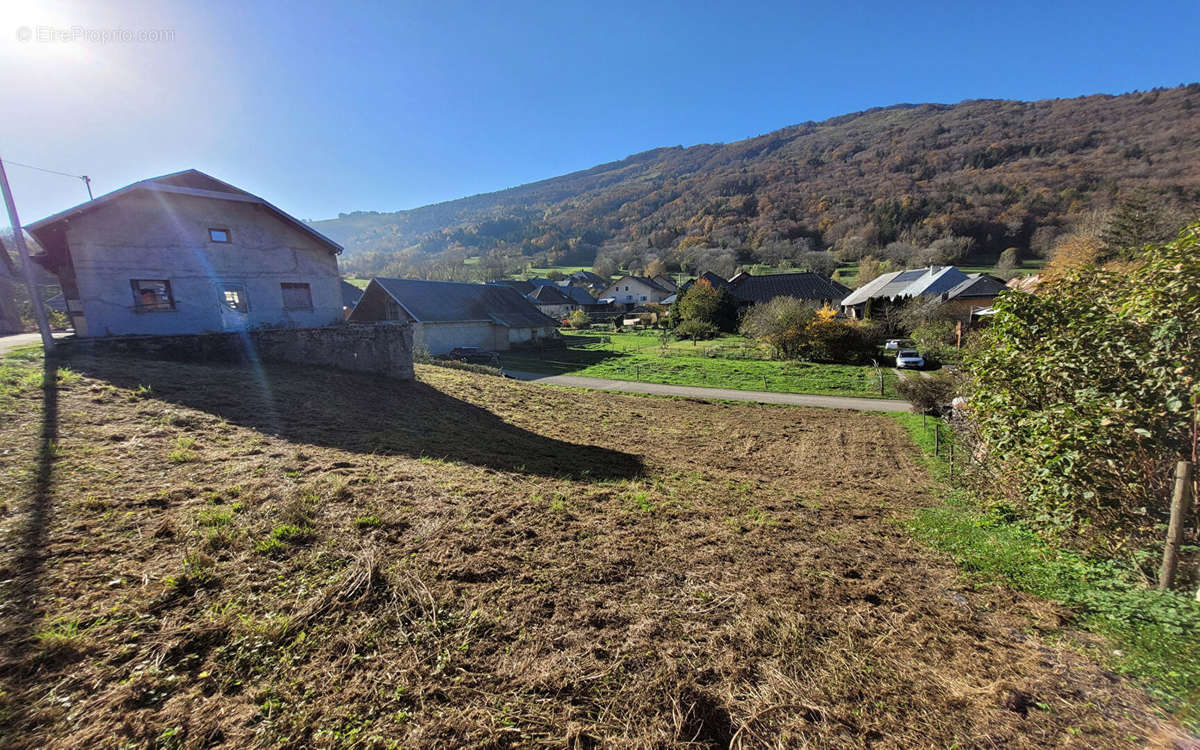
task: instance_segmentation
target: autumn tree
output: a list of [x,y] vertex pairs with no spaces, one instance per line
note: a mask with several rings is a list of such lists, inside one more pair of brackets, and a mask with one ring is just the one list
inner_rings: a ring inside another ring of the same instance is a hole
[[592,268],[592,272],[605,279],[608,279],[615,275],[618,269],[616,261],[611,256],[598,256],[594,262]]
[[1050,259],[1043,271],[1043,277],[1052,278],[1061,276],[1072,269],[1095,264],[1101,259],[1104,251],[1104,245],[1098,236],[1088,233],[1079,233],[1070,235],[1064,239],[1056,246]]
[[867,256],[859,261],[858,269],[857,284],[859,287],[871,281],[884,274],[895,270],[892,263],[886,260],[880,260],[873,256]]
[[995,267],[996,275],[1007,280],[1015,275],[1015,271],[1019,268],[1021,264],[1017,248],[1010,247],[1002,252]]
[[737,320],[737,302],[728,291],[722,288],[716,288],[705,279],[700,279],[694,283],[678,300],[674,318],[680,324],[689,321],[700,321],[715,326],[720,330],[730,332],[736,330]]

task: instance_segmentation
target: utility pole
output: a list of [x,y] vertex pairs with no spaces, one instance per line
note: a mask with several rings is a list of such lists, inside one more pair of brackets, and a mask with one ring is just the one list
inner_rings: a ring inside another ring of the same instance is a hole
[[91,181],[90,177],[86,175],[82,175],[81,178],[84,182],[86,186],[89,197],[89,201],[93,199],[92,191],[90,185]]
[[42,338],[44,350],[47,354],[54,350],[54,340],[50,330],[42,300],[35,283],[32,266],[22,227],[7,178],[2,159],[0,159],[0,184],[13,232],[13,236],[21,262],[23,275],[31,301],[34,313]]

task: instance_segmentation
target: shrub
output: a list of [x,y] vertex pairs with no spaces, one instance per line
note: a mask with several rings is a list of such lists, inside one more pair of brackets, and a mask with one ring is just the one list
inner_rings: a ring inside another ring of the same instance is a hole
[[996,488],[1040,527],[1080,532],[1089,527],[1107,531],[1113,537],[1158,537],[1154,526],[1165,518],[1174,462],[1190,453],[1193,430],[1191,406],[1200,396],[1200,327],[1196,324],[1200,285],[1200,222],[1187,227],[1175,242],[1142,251],[1137,268],[1120,272],[1082,266],[1041,284],[1036,295],[1013,291],[998,297],[995,316],[966,357],[972,380],[972,412],[982,440],[999,468]]
[[571,313],[567,321],[569,326],[575,329],[581,329],[588,328],[591,324],[591,318],[581,309],[577,309]]
[[958,360],[958,351],[955,346],[956,328],[955,324],[948,320],[937,320],[918,326],[911,331],[911,338],[922,353],[928,364],[942,363]]
[[698,321],[710,324],[722,331],[732,332],[737,329],[737,303],[730,293],[724,289],[715,288],[706,279],[699,279],[678,300],[672,316],[682,324],[688,321]]
[[830,308],[816,310],[795,298],[781,297],[764,304],[757,305],[748,312],[742,324],[742,333],[769,346],[777,357],[788,359],[807,359],[826,362],[855,363],[869,361],[874,351],[875,329],[873,325],[837,318],[835,311]]
[[799,358],[807,346],[808,338],[807,329],[816,317],[816,310],[796,299],[782,297],[763,304],[755,305],[744,318],[741,328],[743,334],[767,344],[778,357],[789,359]]
[[708,322],[697,320],[686,320],[676,327],[675,332],[676,337],[680,339],[690,339],[694,341],[701,340],[707,340],[715,338],[719,335],[720,331],[716,326]]
[[900,377],[896,386],[897,392],[912,405],[915,413],[937,415],[945,413],[956,394],[957,382],[947,374],[939,373],[927,377]]

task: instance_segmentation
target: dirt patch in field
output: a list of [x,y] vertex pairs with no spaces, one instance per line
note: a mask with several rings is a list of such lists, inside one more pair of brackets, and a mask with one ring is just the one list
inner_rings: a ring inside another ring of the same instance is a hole
[[915,544],[900,525],[908,511],[934,502],[901,428],[884,418],[822,410],[704,403],[566,391],[425,366],[413,385],[306,368],[250,369],[78,358],[54,388],[23,388],[0,425],[3,502],[0,739],[5,747],[487,746],[492,747],[1066,747],[1169,746],[1176,734],[1137,690],[1054,643],[1070,616],[1042,602],[997,588],[968,588],[945,559]]

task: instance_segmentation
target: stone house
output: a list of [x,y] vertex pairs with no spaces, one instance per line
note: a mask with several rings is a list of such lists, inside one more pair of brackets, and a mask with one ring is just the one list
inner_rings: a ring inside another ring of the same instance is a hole
[[503,285],[388,278],[373,278],[349,317],[349,322],[408,321],[413,326],[413,350],[442,355],[459,347],[475,347],[489,351],[504,351],[516,344],[529,343],[556,337],[558,322],[541,312],[513,287]]
[[144,180],[31,224],[26,228],[43,250],[32,259],[58,277],[77,336],[170,335],[234,331],[261,327],[316,328],[343,320],[343,300],[337,261],[341,246],[261,198],[193,169]]

